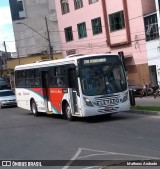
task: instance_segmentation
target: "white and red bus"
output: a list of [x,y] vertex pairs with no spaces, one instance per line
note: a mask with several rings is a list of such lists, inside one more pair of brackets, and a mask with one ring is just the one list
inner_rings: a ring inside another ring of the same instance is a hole
[[69,120],[72,120],[74,116],[82,117],[99,115],[106,114],[110,115],[121,111],[125,111],[129,110],[130,106],[128,86],[125,72],[123,63],[119,55],[109,54],[96,54],[92,55],[73,56],[63,59],[46,61],[38,62],[29,64],[21,65],[15,67],[15,90],[18,107],[26,109],[32,111],[35,116],[39,115],[41,113],[56,114],[60,114]]

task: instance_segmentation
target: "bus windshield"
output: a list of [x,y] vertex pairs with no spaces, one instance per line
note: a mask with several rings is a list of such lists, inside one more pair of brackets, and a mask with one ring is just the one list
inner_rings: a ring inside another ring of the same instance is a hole
[[112,64],[102,65],[95,65],[93,66],[80,68],[80,75],[82,90],[83,94],[88,96],[101,95],[116,93],[124,91],[127,89],[127,85],[125,76],[123,68],[121,64],[119,63],[115,64],[111,63]]

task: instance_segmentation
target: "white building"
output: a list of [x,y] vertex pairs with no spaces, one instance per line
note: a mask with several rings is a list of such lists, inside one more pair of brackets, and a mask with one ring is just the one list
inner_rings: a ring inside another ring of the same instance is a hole
[[144,16],[144,20],[146,31],[146,43],[147,51],[148,63],[150,76],[151,84],[154,86],[158,84],[159,81],[160,83],[160,41],[159,37],[160,21],[160,8],[159,10],[160,4],[160,0],[155,0],[155,4],[156,8],[155,12],[150,14],[146,16]]
[[[61,51],[60,41],[57,20],[56,12],[55,7],[54,0],[9,0],[10,4],[12,18],[13,24],[13,28],[16,42],[17,50],[19,57],[24,57],[34,55],[42,54],[51,52],[55,53],[60,53]],[[52,47],[52,52],[50,49],[50,47]],[[49,37],[50,39],[50,45],[49,42]],[[48,28],[48,33],[47,30],[47,26]]]

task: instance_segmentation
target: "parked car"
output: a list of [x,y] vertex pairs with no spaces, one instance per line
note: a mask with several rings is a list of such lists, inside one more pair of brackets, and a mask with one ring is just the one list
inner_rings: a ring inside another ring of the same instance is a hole
[[131,88],[135,97],[140,97],[143,89],[143,88],[144,87],[139,84],[135,82],[129,82],[128,85],[130,90]]
[[11,90],[5,89],[7,90],[0,90],[0,108],[11,106],[17,106],[16,98],[15,93]]
[[8,89],[12,89],[11,88],[10,84],[6,83],[1,77],[0,79],[0,90]]

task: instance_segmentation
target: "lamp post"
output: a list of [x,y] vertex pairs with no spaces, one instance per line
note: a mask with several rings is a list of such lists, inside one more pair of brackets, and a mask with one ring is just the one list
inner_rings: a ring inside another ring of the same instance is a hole
[[47,34],[48,38],[47,38],[37,31],[30,26],[26,24],[21,22],[17,22],[16,24],[21,24],[26,26],[31,29],[31,30],[35,32],[46,40],[48,41],[49,49],[49,55],[50,59],[54,59],[52,57],[52,50],[53,52],[52,48],[49,34],[48,25],[46,17],[45,16],[45,21],[47,29]]

